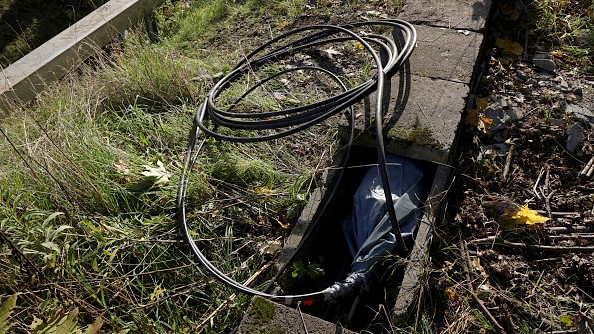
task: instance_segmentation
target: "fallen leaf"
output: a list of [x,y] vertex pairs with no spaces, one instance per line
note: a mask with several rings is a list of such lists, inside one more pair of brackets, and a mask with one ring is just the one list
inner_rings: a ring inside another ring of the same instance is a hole
[[482,265],[481,265],[479,257],[473,257],[471,261],[471,265],[474,271],[478,272],[482,277],[486,279],[489,277]]
[[566,314],[564,315],[562,315],[559,320],[566,328],[570,328],[574,326],[574,320],[573,316]]
[[272,241],[265,242],[260,245],[259,250],[260,254],[267,255],[273,255],[280,251],[282,249],[282,245],[280,241],[276,240],[272,240]]
[[489,161],[483,160],[482,163],[482,167],[486,169],[486,171],[490,174],[500,173],[502,172],[500,168],[497,167],[494,163]]
[[460,298],[459,297],[456,292],[451,288],[449,287],[445,289],[445,291],[446,295],[450,301],[456,301]]
[[155,286],[153,291],[150,295],[150,300],[153,301],[157,300],[162,297],[167,290],[160,287],[160,285],[156,285],[158,286]]
[[258,195],[269,196],[275,194],[274,190],[271,185],[265,185],[263,186],[254,188],[254,193]]
[[524,206],[520,206],[513,212],[511,217],[516,224],[521,224],[532,225],[541,223],[545,223],[547,221],[551,218],[544,217],[539,215],[536,211],[529,209],[527,205]]
[[124,175],[131,175],[130,169],[128,167],[124,159],[119,159],[118,163],[116,163],[114,162],[113,164],[117,172]]
[[359,41],[355,41],[353,44],[355,48],[360,49],[358,50],[362,50],[364,49],[364,45],[360,42]]
[[92,324],[88,325],[84,333],[85,334],[99,334],[100,332],[100,330],[103,324],[103,319],[100,315]]
[[556,50],[552,52],[550,54],[556,58],[564,60],[562,61],[570,62],[572,59],[572,57],[566,53],[561,50]]
[[160,160],[156,162],[158,166],[157,169],[147,165],[144,165],[145,170],[141,174],[146,177],[155,179],[154,184],[157,185],[163,185],[169,182],[171,175],[165,168],[162,162]]
[[493,124],[493,120],[491,118],[483,117],[479,117],[478,128],[481,131],[486,134],[489,134],[490,129]]
[[482,284],[477,288],[476,293],[479,298],[486,301],[492,294],[492,290],[488,283],[486,284]]
[[494,122],[493,121],[491,118],[483,117],[480,118],[481,122],[482,122],[489,127],[493,125]]
[[0,306],[0,333],[7,333],[12,326],[14,324],[10,322],[9,319],[16,305],[17,299],[18,294],[13,294],[5,300],[3,302]]
[[522,55],[524,48],[518,43],[508,39],[501,38],[497,38],[496,41],[496,46],[504,50],[505,51],[515,55],[518,56]]
[[287,99],[286,95],[284,93],[280,92],[273,92],[273,97],[277,100],[281,100],[279,101],[285,100]]
[[33,329],[33,333],[48,333],[61,334],[80,333],[81,331],[77,324],[77,321],[79,312],[78,308],[74,308],[71,312],[65,313],[62,311],[58,312],[45,322],[39,323],[35,317],[33,323],[29,327]]
[[334,59],[334,56],[338,56],[342,55],[342,53],[338,51],[331,48],[326,49],[322,50],[321,49],[321,54],[326,57],[330,59]]

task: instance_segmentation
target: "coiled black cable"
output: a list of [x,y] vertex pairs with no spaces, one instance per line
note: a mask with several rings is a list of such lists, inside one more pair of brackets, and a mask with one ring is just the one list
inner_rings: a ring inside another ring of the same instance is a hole
[[[416,31],[410,23],[400,20],[393,19],[361,22],[341,26],[323,25],[303,27],[283,34],[265,43],[246,56],[238,65],[215,84],[198,108],[191,133],[184,165],[178,190],[178,221],[183,235],[197,259],[206,270],[217,279],[241,292],[268,298],[280,303],[287,304],[306,299],[323,297],[327,299],[339,294],[330,287],[324,290],[301,295],[275,295],[252,289],[233,280],[213,265],[197,246],[189,230],[186,217],[186,197],[188,176],[208,136],[221,140],[244,143],[251,142],[259,142],[282,138],[317,124],[350,107],[375,91],[376,95],[376,104],[375,117],[378,166],[386,200],[386,205],[397,243],[401,250],[406,251],[406,247],[401,235],[395,212],[388,179],[382,129],[383,94],[386,80],[400,70],[411,54],[416,43]],[[247,90],[229,107],[224,110],[217,108],[214,101],[234,82],[255,69],[272,63],[283,57],[299,51],[326,44],[346,41],[354,41],[360,43],[373,59],[376,71],[372,78],[353,88],[347,89],[338,76],[326,69],[314,66],[302,66],[280,71],[258,82]],[[323,72],[343,88],[343,93],[308,105],[271,112],[237,112],[233,110],[241,100],[258,87],[275,78],[295,70]],[[398,45],[390,38],[375,34],[360,35],[352,31],[357,28],[382,26],[400,30],[403,34],[402,44]],[[249,135],[229,135],[218,130],[225,128],[248,131]],[[370,44],[386,54],[383,64],[380,55]],[[354,116],[351,108],[351,142],[353,130]],[[261,135],[259,130],[275,130],[271,133]],[[206,134],[199,143],[198,138],[200,132]],[[332,192],[331,198],[338,187],[338,181]],[[272,49],[263,55],[259,55],[268,48]],[[302,237],[301,246],[308,235]],[[293,41],[288,40],[304,34]]]

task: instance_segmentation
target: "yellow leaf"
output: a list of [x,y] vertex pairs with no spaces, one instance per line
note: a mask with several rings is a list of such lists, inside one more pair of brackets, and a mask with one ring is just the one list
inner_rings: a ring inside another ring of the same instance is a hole
[[265,186],[257,187],[253,190],[255,194],[260,195],[269,196],[274,194],[274,190],[273,190],[271,185],[263,185]]
[[478,127],[478,129],[482,131],[487,134],[489,133],[490,129],[493,124],[493,120],[490,118],[484,117],[480,117],[480,121]]
[[488,172],[492,174],[497,173],[501,173],[502,171],[494,164],[486,160],[482,162],[482,166],[487,169]]
[[99,334],[100,332],[100,330],[103,324],[103,320],[101,316],[99,316],[92,324],[88,325],[84,333],[85,334]]
[[518,56],[522,55],[524,49],[523,48],[520,44],[509,39],[497,38],[496,41],[496,46],[504,50],[505,51],[515,55]]
[[8,333],[9,329],[14,325],[9,320],[11,314],[16,306],[17,298],[18,294],[14,294],[7,298],[0,306],[0,333]]
[[574,326],[574,317],[570,315],[566,314],[564,315],[562,315],[559,320],[566,328],[570,328]]
[[511,217],[516,224],[521,224],[532,225],[540,223],[544,223],[550,219],[546,217],[540,216],[536,211],[529,209],[527,205],[525,206],[520,206],[513,212]]
[[363,50],[364,48],[363,44],[360,42],[359,41],[355,41],[353,44],[355,48],[360,49],[358,50]]
[[459,297],[456,292],[451,288],[449,287],[445,289],[445,291],[446,295],[450,301],[456,301],[460,298]]
[[154,287],[154,290],[152,294],[151,292],[150,299],[152,301],[158,300],[162,295],[163,297],[164,293],[168,290],[160,288],[160,285],[158,285]]
[[493,125],[493,120],[490,118],[485,117],[481,117],[480,120],[485,124],[490,126]]

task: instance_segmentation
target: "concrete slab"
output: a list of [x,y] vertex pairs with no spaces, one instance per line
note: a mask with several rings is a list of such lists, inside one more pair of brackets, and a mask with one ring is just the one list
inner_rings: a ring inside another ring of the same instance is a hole
[[324,177],[321,183],[325,186],[317,188],[312,192],[306,205],[302,211],[298,220],[292,230],[290,235],[286,239],[278,259],[277,264],[279,268],[287,263],[292,255],[298,248],[301,241],[320,210],[320,206],[326,194],[326,187],[327,177]]
[[0,116],[20,104],[29,102],[51,82],[57,80],[76,67],[97,50],[106,45],[127,28],[155,6],[163,2],[163,0],[111,0],[50,40],[1,71],[0,76]]
[[251,304],[242,320],[236,334],[251,334],[255,333],[270,334],[281,334],[288,333],[295,334],[299,333],[322,334],[334,333],[339,334],[354,334],[356,333],[344,328],[339,324],[334,324],[312,316],[301,311],[258,297],[254,297]]
[[416,75],[459,82],[467,84],[471,81],[473,71],[481,46],[483,38],[481,34],[473,32],[461,33],[455,30],[423,26],[415,26],[418,36],[417,45],[410,58],[410,67],[406,71]]
[[492,4],[491,0],[447,0],[443,1],[421,0],[406,1],[399,18],[414,23],[462,30],[481,31],[485,26],[488,15]]
[[[453,30],[422,26],[415,26],[418,34],[418,43],[406,67],[391,79],[384,95],[384,130],[387,152],[422,160],[447,163],[468,94],[474,66],[480,50],[483,38],[481,34],[473,32],[464,34]],[[375,93],[355,107],[356,119],[356,145],[375,147],[375,134],[373,117],[375,106]],[[348,134],[348,123],[345,117],[341,122],[341,134],[346,138]],[[394,35],[393,39],[398,40],[400,36]]]
[[[384,123],[384,129],[386,152],[397,154],[421,160],[443,163],[448,163],[450,149],[454,144],[456,131],[461,119],[463,109],[469,89],[467,85],[461,83],[412,75],[393,78],[389,96],[389,100],[383,101],[386,108]],[[355,145],[362,146],[375,147],[375,127],[372,115],[375,109],[375,94],[356,106],[355,111],[357,116],[355,124]],[[345,117],[341,122],[340,134],[347,139],[349,128]]]

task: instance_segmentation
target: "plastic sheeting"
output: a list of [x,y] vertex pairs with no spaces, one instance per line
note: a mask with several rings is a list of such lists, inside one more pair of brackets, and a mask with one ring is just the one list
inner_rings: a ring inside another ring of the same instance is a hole
[[[353,209],[352,214],[343,221],[343,229],[353,259],[351,276],[365,276],[376,261],[396,248],[396,239],[392,231],[392,226],[387,212],[385,196],[377,167],[370,167],[359,186],[354,196]],[[417,226],[423,211],[419,209],[424,192],[423,186],[424,172],[419,162],[408,158],[388,154],[387,158],[389,179],[396,216],[404,239],[411,238]]]

